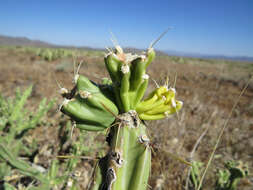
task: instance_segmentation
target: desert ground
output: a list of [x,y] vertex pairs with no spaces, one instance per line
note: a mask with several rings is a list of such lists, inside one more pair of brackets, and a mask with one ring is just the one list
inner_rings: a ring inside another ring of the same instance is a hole
[[[180,160],[190,161],[191,160],[200,161],[206,164],[208,160],[221,130],[241,92],[253,74],[253,63],[245,62],[176,57],[162,55],[157,57],[147,70],[152,80],[149,83],[149,91],[155,88],[156,84],[163,85],[168,77],[170,86],[175,87],[177,91],[177,99],[184,102],[183,108],[178,114],[163,120],[146,122],[153,146],[152,161],[152,170],[149,182],[150,188],[156,190],[162,189],[167,190],[183,190],[186,180],[189,166]],[[0,93],[3,97],[10,98],[14,97],[17,88],[24,90],[32,84],[33,88],[32,93],[25,107],[32,112],[37,109],[39,103],[45,96],[48,100],[55,99],[55,105],[47,114],[36,128],[31,131],[26,135],[36,140],[37,149],[29,159],[31,163],[36,163],[47,170],[53,159],[57,159],[56,155],[70,155],[69,148],[71,144],[78,140],[80,131],[74,128],[72,137],[63,142],[64,130],[69,124],[69,118],[57,110],[63,99],[60,95],[56,80],[63,87],[71,89],[73,85],[73,60],[77,63],[82,60],[83,64],[79,73],[88,77],[92,80],[99,83],[103,77],[108,77],[103,61],[103,52],[90,51],[85,54],[76,53],[74,57],[67,57],[49,61],[43,59],[32,52],[20,50],[23,48],[2,48],[0,50]],[[249,170],[253,173],[253,78],[233,111],[215,155],[214,159],[204,181],[203,189],[214,189],[216,168],[223,168],[226,161],[231,160],[240,160],[248,164]],[[101,133],[86,132],[84,143],[85,151],[82,152],[82,156],[96,157],[101,152],[106,151],[105,136]],[[95,163],[94,159],[80,159],[74,172],[79,171],[78,182],[80,188],[85,189],[91,176]],[[252,189],[253,184],[252,175],[241,181],[238,189]],[[193,155],[191,153],[195,144],[204,131],[206,132]],[[13,185],[20,183],[26,186],[29,180],[10,180]],[[67,158],[60,161],[65,162]]]

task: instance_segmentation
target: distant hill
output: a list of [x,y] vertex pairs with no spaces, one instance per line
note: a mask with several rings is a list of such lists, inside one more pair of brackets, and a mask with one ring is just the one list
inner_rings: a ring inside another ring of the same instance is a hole
[[78,48],[88,50],[93,50],[102,51],[102,49],[96,48],[92,48],[84,46],[82,47],[70,46],[58,45],[42,41],[38,40],[32,40],[26,37],[12,37],[8,36],[0,35],[0,47],[1,45],[14,46],[30,46],[37,47],[54,48]]
[[[32,40],[26,37],[12,37],[8,36],[0,35],[0,45],[17,46],[29,46],[53,48],[78,48],[88,50],[104,51],[104,49],[98,48],[93,48],[85,46],[81,46],[77,47],[73,46],[67,46],[57,45],[53,44],[38,40]],[[140,53],[144,51],[145,50],[129,47],[125,47],[124,50],[126,52],[132,52],[140,54]],[[167,55],[167,54],[161,51],[156,51],[157,55]]]
[[217,55],[212,55],[196,53],[183,52],[170,50],[166,50],[168,51],[164,51],[170,56],[177,56],[188,57],[195,58],[212,59],[219,59],[223,60],[240,61],[253,62],[253,57],[245,56],[233,56]]
[[[98,48],[93,48],[85,46],[80,47],[72,46],[67,46],[57,45],[42,41],[38,40],[32,40],[26,37],[12,37],[8,36],[0,35],[0,45],[17,46],[33,46],[37,47],[66,48],[78,48],[87,50],[91,50],[104,51],[104,49]],[[159,55],[179,56],[188,57],[200,58],[209,59],[222,59],[226,60],[243,61],[253,62],[253,57],[243,56],[234,56],[214,55],[203,54],[193,53],[184,52],[169,50],[166,51],[156,51],[158,56]],[[145,50],[129,47],[124,48],[124,51],[129,52],[141,53],[141,52]]]
[[30,40],[29,38],[23,37],[12,37],[0,35],[0,45],[18,46],[28,46],[45,47],[52,47],[53,45],[49,43],[38,40]]

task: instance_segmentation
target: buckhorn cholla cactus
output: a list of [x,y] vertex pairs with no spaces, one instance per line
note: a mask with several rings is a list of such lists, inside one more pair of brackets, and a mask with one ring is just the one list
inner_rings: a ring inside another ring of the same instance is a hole
[[76,123],[76,127],[82,130],[97,131],[110,130],[107,139],[110,149],[107,155],[99,161],[98,167],[96,169],[91,189],[96,190],[145,190],[148,184],[148,180],[151,166],[151,150],[146,127],[141,120],[155,120],[165,118],[181,109],[183,103],[175,100],[175,89],[162,86],[157,88],[143,101],[141,101],[145,93],[148,83],[149,77],[146,73],[146,69],[155,57],[155,53],[152,47],[148,48],[147,52],[143,55],[124,53],[121,47],[116,46],[114,52],[110,51],[105,57],[105,64],[112,80],[102,85],[96,84],[85,77],[81,75],[75,74],[75,86],[70,92],[64,88],[61,89],[61,94],[65,99],[62,105],[61,111],[69,116]]

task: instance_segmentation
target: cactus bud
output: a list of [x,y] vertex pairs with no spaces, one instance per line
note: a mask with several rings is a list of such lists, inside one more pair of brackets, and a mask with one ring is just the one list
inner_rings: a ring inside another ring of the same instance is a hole
[[182,107],[184,102],[178,101],[175,98],[176,90],[173,88],[169,88],[168,90],[167,86],[162,86],[151,92],[147,99],[143,101],[138,104],[136,109],[139,114],[140,118],[144,120],[155,120],[164,118],[179,111]]
[[128,65],[125,64],[121,66],[121,70],[123,74],[125,74],[129,73],[130,70]]
[[60,88],[60,89],[59,93],[63,96],[66,96],[64,95],[68,94],[68,90],[65,88]]
[[91,96],[92,96],[90,92],[86,91],[79,91],[80,97],[86,99],[87,98],[91,98]]

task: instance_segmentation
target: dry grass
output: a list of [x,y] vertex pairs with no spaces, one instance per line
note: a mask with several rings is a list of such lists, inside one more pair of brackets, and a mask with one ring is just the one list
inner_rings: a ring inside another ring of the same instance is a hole
[[[152,164],[152,173],[150,181],[150,187],[157,190],[161,187],[166,190],[179,190],[184,189],[184,185],[187,177],[188,166],[178,160],[173,158],[172,154],[176,155],[184,160],[188,160],[195,143],[203,132],[208,128],[208,131],[201,141],[194,154],[193,159],[207,163],[219,133],[235,101],[252,72],[252,67],[253,63],[243,63],[243,66],[237,66],[240,64],[224,62],[217,63],[203,60],[185,59],[182,62],[182,58],[179,64],[176,59],[167,57],[159,57],[151,65],[148,72],[152,78],[156,80],[159,84],[163,84],[166,76],[169,76],[171,85],[173,85],[175,76],[177,73],[177,80],[176,87],[178,100],[184,101],[184,106],[177,118],[176,116],[164,120],[148,122],[147,123],[154,148]],[[56,97],[59,104],[62,100],[57,92],[57,86],[54,80],[53,74],[64,87],[71,88],[72,82],[73,71],[71,67],[72,59],[59,60],[52,62],[45,62],[31,53],[19,52],[12,50],[0,49],[0,92],[5,96],[13,96],[16,88],[17,87],[25,88],[32,83],[35,87],[33,93],[30,106],[35,107],[38,101],[43,97],[51,98]],[[232,116],[228,127],[225,131],[220,144],[217,149],[213,162],[204,181],[204,189],[213,189],[214,179],[214,173],[217,167],[223,167],[223,163],[230,159],[242,160],[244,162],[248,162],[250,168],[253,168],[252,155],[253,157],[253,99],[253,82],[251,81],[249,88],[242,97]],[[67,117],[62,118],[61,114],[52,111],[48,116],[45,122],[52,126],[46,128],[42,126],[35,130],[31,136],[38,139],[39,143],[44,146],[49,146],[50,143],[55,149],[59,141],[58,130],[60,125],[65,125]],[[98,82],[103,77],[108,76],[103,65],[103,57],[91,56],[88,53],[86,57],[79,57],[86,62],[79,72]],[[86,161],[79,163],[85,165],[86,173],[85,175],[89,174],[94,162]],[[39,159],[39,164],[46,166],[51,159],[45,156]],[[249,180],[245,180],[241,185],[239,189],[251,189]],[[155,87],[154,82],[150,81],[150,90]],[[98,141],[103,141],[103,137],[98,137]],[[78,135],[76,130],[74,135]]]

